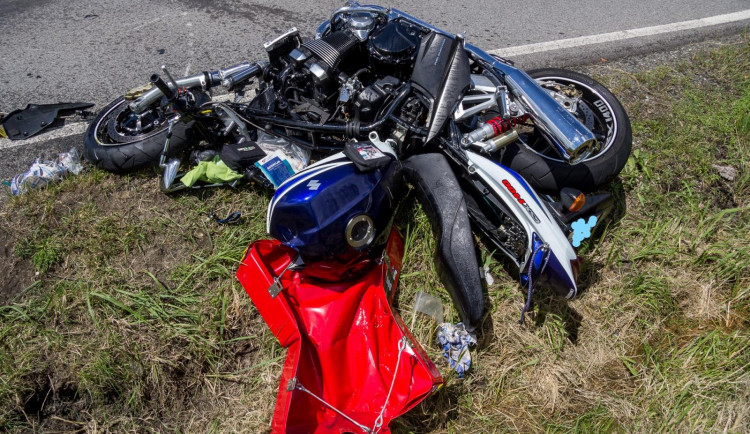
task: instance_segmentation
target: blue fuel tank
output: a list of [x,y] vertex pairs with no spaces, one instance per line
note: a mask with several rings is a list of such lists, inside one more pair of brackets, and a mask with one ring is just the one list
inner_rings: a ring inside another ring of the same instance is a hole
[[267,221],[267,229],[270,235],[298,251],[305,262],[336,258],[344,260],[366,252],[378,237],[387,230],[402,194],[403,183],[400,165],[395,159],[382,167],[362,171],[342,152],[320,161],[285,181],[277,190],[269,206]]

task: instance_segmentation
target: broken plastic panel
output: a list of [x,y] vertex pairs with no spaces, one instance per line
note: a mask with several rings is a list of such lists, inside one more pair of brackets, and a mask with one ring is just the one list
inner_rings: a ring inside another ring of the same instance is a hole
[[[283,369],[271,428],[273,432],[337,433],[389,432],[389,422],[414,407],[444,382],[435,366],[392,308],[385,289],[387,283],[397,284],[403,251],[403,242],[396,232],[391,232],[382,260],[362,259],[360,277],[340,278],[350,266],[332,261],[307,262],[303,268],[289,266],[298,255],[295,251],[275,240],[260,240],[251,245],[237,272],[237,276],[263,318],[282,346],[289,348]],[[395,276],[391,283],[388,276]]]

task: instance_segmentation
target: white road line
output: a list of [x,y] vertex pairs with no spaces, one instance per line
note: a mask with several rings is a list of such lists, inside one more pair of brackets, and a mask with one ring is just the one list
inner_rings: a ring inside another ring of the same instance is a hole
[[649,27],[614,32],[545,42],[491,50],[489,53],[505,57],[509,57],[582,46],[616,41],[680,31],[689,30],[746,20],[750,19],[750,10],[742,11],[699,19]]
[[0,150],[10,149],[21,146],[29,145],[45,141],[59,139],[79,134],[83,134],[88,126],[88,122],[77,122],[75,123],[67,124],[61,128],[47,132],[43,131],[39,133],[39,135],[24,140],[14,141],[7,139],[0,139]]
[[[750,20],[750,9],[742,11],[693,20],[669,24],[580,37],[491,50],[488,53],[509,57],[582,46],[655,35],[718,25],[746,20]],[[30,144],[67,137],[85,132],[87,125],[86,121],[67,125],[60,129],[47,133],[42,132],[39,136],[20,141],[11,141],[7,139],[0,139],[0,150],[9,149]],[[144,23],[141,27],[158,21],[168,16],[169,14]],[[190,69],[190,63],[186,68]]]
[[160,21],[168,17],[174,16],[174,14],[172,13],[168,13],[144,23],[132,28],[130,31],[135,31],[155,23]]

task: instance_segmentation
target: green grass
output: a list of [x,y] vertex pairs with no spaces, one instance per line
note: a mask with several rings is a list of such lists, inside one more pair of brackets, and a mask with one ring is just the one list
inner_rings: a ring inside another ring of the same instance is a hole
[[[398,305],[401,315],[443,373],[447,385],[392,425],[398,432],[741,432],[750,430],[750,136],[750,45],[744,41],[697,51],[689,57],[648,70],[602,65],[586,69],[620,96],[634,127],[634,152],[622,174],[609,187],[618,200],[620,219],[611,221],[599,239],[584,246],[584,295],[570,303],[540,293],[525,325],[517,324],[525,293],[489,251],[481,251],[480,262],[488,266],[495,283],[487,288],[488,311],[470,375],[461,381],[447,367],[435,342],[435,323],[411,309],[417,292],[424,291],[443,301],[446,321],[457,321],[457,314],[436,273],[432,255],[436,244],[427,218],[411,196],[396,218],[407,244]],[[4,305],[0,307],[0,431],[91,431],[268,432],[284,353],[233,275],[247,243],[265,237],[265,213],[268,197],[247,187],[165,196],[151,173],[123,177],[92,170],[44,190],[0,203],[0,236],[7,258],[0,271]],[[242,223],[222,227],[206,216],[210,210],[219,215],[242,211]],[[735,168],[734,181],[722,178],[713,164]]]

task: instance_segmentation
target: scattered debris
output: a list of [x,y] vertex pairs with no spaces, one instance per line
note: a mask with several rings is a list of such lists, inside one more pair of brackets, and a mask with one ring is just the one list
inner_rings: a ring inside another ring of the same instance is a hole
[[488,265],[484,265],[484,266],[481,271],[484,279],[487,285],[489,286],[494,284],[494,279],[491,275],[490,271],[490,267]]
[[725,166],[715,164],[711,165],[716,169],[721,177],[726,180],[732,182],[735,180],[737,172],[735,168],[731,166]]
[[449,366],[457,372],[459,378],[463,378],[471,365],[471,355],[469,350],[469,346],[473,346],[477,344],[476,337],[466,330],[462,322],[455,325],[449,323],[442,323],[438,329],[438,341],[443,349],[443,355],[449,363]]
[[95,105],[91,103],[79,103],[39,104],[28,104],[25,109],[13,111],[3,118],[0,135],[3,135],[12,140],[21,140],[29,138],[35,135],[52,124],[60,116],[67,116],[76,114],[85,115],[84,110]]
[[208,218],[215,220],[219,224],[228,224],[238,222],[241,217],[241,212],[236,212],[230,213],[227,217],[222,219],[218,216],[211,210],[208,214]]
[[581,218],[577,220],[571,224],[571,229],[573,230],[572,243],[573,247],[579,247],[582,241],[590,237],[592,229],[596,226],[598,220],[596,216],[590,216],[588,220]]
[[432,318],[438,324],[443,324],[443,305],[439,299],[424,292],[420,291],[416,295],[415,301],[413,307],[414,311],[422,313]]
[[200,161],[198,165],[183,175],[180,181],[186,186],[191,187],[199,181],[203,181],[210,184],[219,183],[227,183],[242,178],[242,175],[235,172],[231,169],[216,155],[213,160],[207,161]]
[[16,176],[9,181],[2,182],[9,187],[11,194],[16,195],[24,194],[30,190],[42,188],[51,183],[59,181],[70,174],[78,175],[82,169],[80,162],[80,158],[76,149],[72,148],[69,152],[59,154],[55,161],[44,161],[38,158],[34,161],[29,170]]

